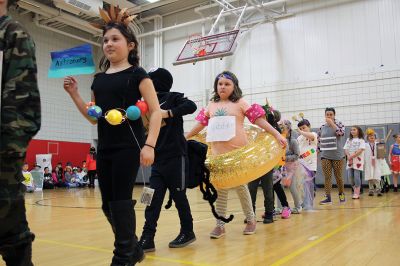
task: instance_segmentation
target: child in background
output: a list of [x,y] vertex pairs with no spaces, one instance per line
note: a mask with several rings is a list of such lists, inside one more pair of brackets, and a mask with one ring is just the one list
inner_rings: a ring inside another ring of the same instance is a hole
[[67,165],[65,169],[65,181],[68,188],[75,188],[79,186],[79,185],[76,180],[76,179],[73,174],[71,166]]
[[[225,117],[227,121],[234,120],[235,126],[232,133],[233,137],[229,139],[225,136],[221,134],[209,135],[209,130],[207,133],[207,138],[212,138],[211,147],[211,154],[216,155],[223,154],[244,146],[248,144],[246,133],[244,129],[244,120],[245,116],[253,123],[259,126],[274,136],[282,146],[286,146],[286,139],[265,120],[265,112],[262,107],[256,104],[250,105],[243,99],[242,94],[237,77],[232,73],[227,70],[217,75],[214,82],[214,95],[206,110],[203,108],[196,118],[199,123],[187,134],[186,139],[196,135],[210,123],[214,123],[217,117]],[[242,185],[235,188],[241,203],[243,211],[246,217],[247,224],[243,232],[246,235],[254,234],[256,229],[256,220],[252,205],[251,198],[247,185]],[[217,212],[219,216],[225,217],[226,213],[228,197],[228,189],[219,189],[216,205]],[[210,234],[211,239],[216,239],[225,235],[224,221],[218,219],[216,227]]]
[[22,169],[22,174],[24,178],[24,181],[22,182],[26,187],[26,192],[30,193],[34,192],[35,188],[34,187],[32,174],[28,171],[29,166],[28,163],[25,162]]
[[386,153],[387,155],[386,146],[387,138],[389,137],[390,133],[389,134],[385,139],[377,139],[376,152],[376,158],[377,166],[379,169],[381,176],[380,185],[381,189],[381,193],[385,193],[389,192],[390,188],[390,177],[392,174],[391,170],[386,160]]
[[86,184],[83,180],[83,176],[80,174],[79,175],[79,170],[77,169],[81,169],[77,167],[73,167],[72,170],[72,175],[75,180],[75,181],[78,185],[78,187],[82,187],[86,186]]
[[301,119],[298,123],[298,130],[299,136],[297,140],[299,144],[299,149],[300,153],[299,160],[301,164],[305,169],[306,171],[304,186],[304,199],[303,203],[304,209],[313,209],[313,204],[315,189],[315,176],[317,169],[317,155],[318,137],[317,133],[311,131],[311,126],[308,120],[303,118],[302,114],[300,114]]
[[88,174],[88,170],[85,159],[83,162],[82,160],[82,165],[81,169],[83,174],[82,173],[83,179],[85,182],[88,181],[89,181]]
[[[262,216],[264,225],[265,224],[273,223],[274,219],[274,201],[273,178],[274,168],[267,173],[259,178],[249,182],[248,187],[251,197],[254,212],[256,212],[256,201],[258,188],[260,184],[262,188],[264,196],[264,213]],[[281,132],[278,123],[281,117],[280,112],[272,108],[267,101],[266,105],[262,107],[266,114],[266,118],[268,122],[273,127],[279,132]],[[286,202],[286,196],[284,200]],[[247,220],[244,221],[247,223]]]
[[357,126],[353,126],[351,129],[349,138],[347,140],[343,148],[345,152],[347,159],[347,173],[354,190],[353,199],[359,199],[360,195],[361,181],[361,175],[363,171],[364,167],[364,157],[365,145],[364,136],[363,132],[361,128]]
[[[287,187],[289,187],[294,203],[295,207],[291,211],[292,214],[300,214],[302,207],[302,180],[303,176],[301,175],[302,171],[300,171],[300,165],[298,161],[299,155],[300,154],[297,140],[293,136],[291,126],[291,122],[288,120],[283,120],[282,124],[283,128],[283,134],[286,135],[287,140],[288,144],[286,147],[285,162],[286,175],[282,179],[282,184]],[[278,200],[278,207],[280,202]]]
[[54,187],[54,182],[52,176],[52,172],[51,174],[48,167],[45,167],[44,170],[44,176],[43,185],[43,189],[53,189]]
[[87,185],[91,188],[94,188],[95,186],[96,169],[97,167],[96,165],[97,155],[95,147],[91,147],[90,150],[90,151],[86,158],[86,164],[88,172],[89,185]]
[[89,182],[88,181],[87,176],[86,178],[86,173],[83,171],[81,167],[76,167],[76,175],[78,180],[82,187],[83,187],[87,186]]
[[381,189],[380,181],[381,173],[377,160],[377,144],[375,132],[373,129],[367,129],[366,131],[367,137],[367,141],[365,151],[365,161],[364,163],[365,179],[368,180],[369,188],[369,196],[374,196],[374,192],[376,192],[378,196],[382,196]]
[[390,147],[389,156],[389,160],[393,177],[393,187],[394,185],[393,191],[396,192],[398,191],[398,178],[400,171],[400,134],[397,134],[393,136],[395,139],[395,143]]

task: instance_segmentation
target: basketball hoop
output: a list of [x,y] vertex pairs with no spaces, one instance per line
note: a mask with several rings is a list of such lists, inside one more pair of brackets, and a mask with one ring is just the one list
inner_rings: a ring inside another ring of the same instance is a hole
[[221,57],[232,55],[236,47],[236,41],[239,31],[240,30],[232,30],[234,31],[225,32],[212,35],[204,36],[197,34],[190,35],[184,46],[177,57],[175,62],[172,64],[177,65],[187,63],[191,63],[199,61],[206,60],[214,58],[223,58]]
[[205,53],[205,50],[206,42],[202,37],[200,34],[192,34],[194,35],[190,35],[189,38],[188,43],[192,50],[194,55],[197,56],[199,56],[199,52],[203,53],[201,54]]
[[207,55],[206,49],[202,47],[196,54],[196,56],[201,57]]

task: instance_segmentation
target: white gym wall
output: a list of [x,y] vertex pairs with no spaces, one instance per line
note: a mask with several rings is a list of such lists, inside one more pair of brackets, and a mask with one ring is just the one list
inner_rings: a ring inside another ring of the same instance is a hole
[[[36,46],[36,56],[37,60],[39,89],[41,94],[42,112],[42,124],[41,129],[35,137],[37,139],[56,140],[63,141],[91,143],[95,135],[96,131],[91,128],[95,128],[85,120],[78,111],[72,101],[63,88],[63,79],[49,79],[47,75],[51,60],[50,56],[50,52],[69,48],[83,44],[83,42],[76,40],[72,38],[37,27],[32,21],[31,13],[19,17],[13,12],[10,14],[24,26],[34,39]],[[93,75],[77,76],[78,82],[79,90],[85,101],[90,101],[90,88]],[[93,46],[92,47],[97,55],[98,49]]]
[[[302,1],[295,5],[288,5],[288,11],[296,15],[278,21],[274,24],[264,23],[243,34],[235,54],[222,60],[217,59],[178,66],[171,65],[190,34],[202,32],[202,25],[198,24],[163,32],[163,66],[169,69],[175,78],[173,90],[183,92],[197,103],[200,109],[208,98],[206,91],[211,91],[215,75],[226,68],[232,71],[239,77],[241,87],[249,102],[264,103],[266,98],[289,119],[295,114],[302,112],[311,120],[312,126],[316,127],[323,123],[323,111],[325,107],[337,107],[337,117],[347,125],[358,124],[376,124],[399,123],[400,116],[400,0],[321,0],[317,1]],[[79,113],[62,87],[62,79],[47,79],[47,73],[50,63],[50,51],[70,48],[84,43],[68,37],[39,28],[32,23],[30,14],[20,16],[13,14],[26,27],[33,37],[37,46],[37,54],[39,85],[42,98],[42,129],[35,138],[79,142],[91,142],[96,138],[95,127],[90,125]],[[190,10],[162,18],[164,28],[199,18],[199,15]],[[145,49],[142,55],[142,65],[147,69],[154,66],[153,36],[149,36],[145,39]],[[89,101],[92,76],[78,76],[81,94],[85,101]],[[194,125],[193,115],[186,118],[186,130]],[[204,24],[206,34],[211,25],[211,21]],[[152,23],[144,25],[147,30],[152,31]],[[99,59],[100,51],[95,47],[95,53]]]
[[[174,88],[183,91],[188,95],[197,99],[201,98],[205,89],[211,89],[215,75],[226,68],[234,72],[239,78],[241,87],[249,102],[265,103],[265,97],[289,119],[295,114],[303,111],[315,128],[323,123],[324,107],[337,107],[337,117],[347,125],[398,123],[400,118],[400,0],[335,1],[321,0],[309,1],[288,7],[288,11],[296,15],[278,21],[274,24],[270,23],[262,24],[243,34],[235,54],[220,61],[219,59],[178,66],[171,65],[189,34],[202,32],[200,24],[164,33],[164,66],[170,69],[175,78]],[[175,25],[195,17],[195,13],[185,12],[180,18],[177,14],[164,18],[164,27]]]

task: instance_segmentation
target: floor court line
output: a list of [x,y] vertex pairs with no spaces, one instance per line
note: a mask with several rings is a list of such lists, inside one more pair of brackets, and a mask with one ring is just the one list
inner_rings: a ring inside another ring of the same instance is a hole
[[351,226],[356,223],[379,210],[384,206],[382,205],[388,204],[397,199],[399,198],[397,197],[395,198],[380,204],[376,207],[369,211],[364,214],[361,215],[347,223],[338,227],[332,231],[324,235],[312,242],[308,244],[303,247],[298,249],[286,256],[278,260],[271,264],[271,266],[278,266],[282,265],[286,263],[305,252],[322,242],[343,231]]
[[[66,247],[81,249],[81,250],[94,251],[111,254],[112,252],[111,250],[95,247],[75,244],[63,242],[51,240],[41,239],[36,238],[35,241],[40,243],[56,245]],[[183,265],[204,266],[215,266],[211,264],[199,263],[189,261],[174,259],[165,258],[161,257],[148,255],[146,253],[146,259],[147,259],[166,262],[179,264]]]

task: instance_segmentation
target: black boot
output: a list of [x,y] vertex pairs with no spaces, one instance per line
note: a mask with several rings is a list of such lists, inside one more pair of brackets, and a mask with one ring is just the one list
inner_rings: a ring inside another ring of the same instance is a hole
[[109,203],[111,214],[112,225],[114,226],[115,230],[114,254],[111,266],[130,266],[142,261],[145,257],[142,249],[138,244],[137,239],[135,235],[136,225],[136,220],[134,208],[136,201],[128,200],[124,200],[122,201],[114,201]]
[[263,220],[263,223],[266,224],[272,223],[274,222],[273,219],[273,212],[265,212]]
[[109,207],[107,203],[105,203],[102,207],[103,212],[105,216],[107,219],[107,220],[111,226],[113,232],[115,235],[115,227],[114,227],[111,215],[111,212]]
[[27,242],[12,247],[8,247],[0,250],[0,253],[6,263],[6,265],[11,266],[33,266],[32,259],[32,242],[34,238],[34,236],[32,233],[32,239],[28,239]]
[[176,239],[170,242],[169,245],[170,248],[179,248],[184,247],[195,241],[196,239],[194,232],[180,232],[180,233],[176,238]]
[[140,239],[139,244],[144,252],[147,253],[147,252],[151,252],[155,251],[154,237],[145,235],[142,235]]

